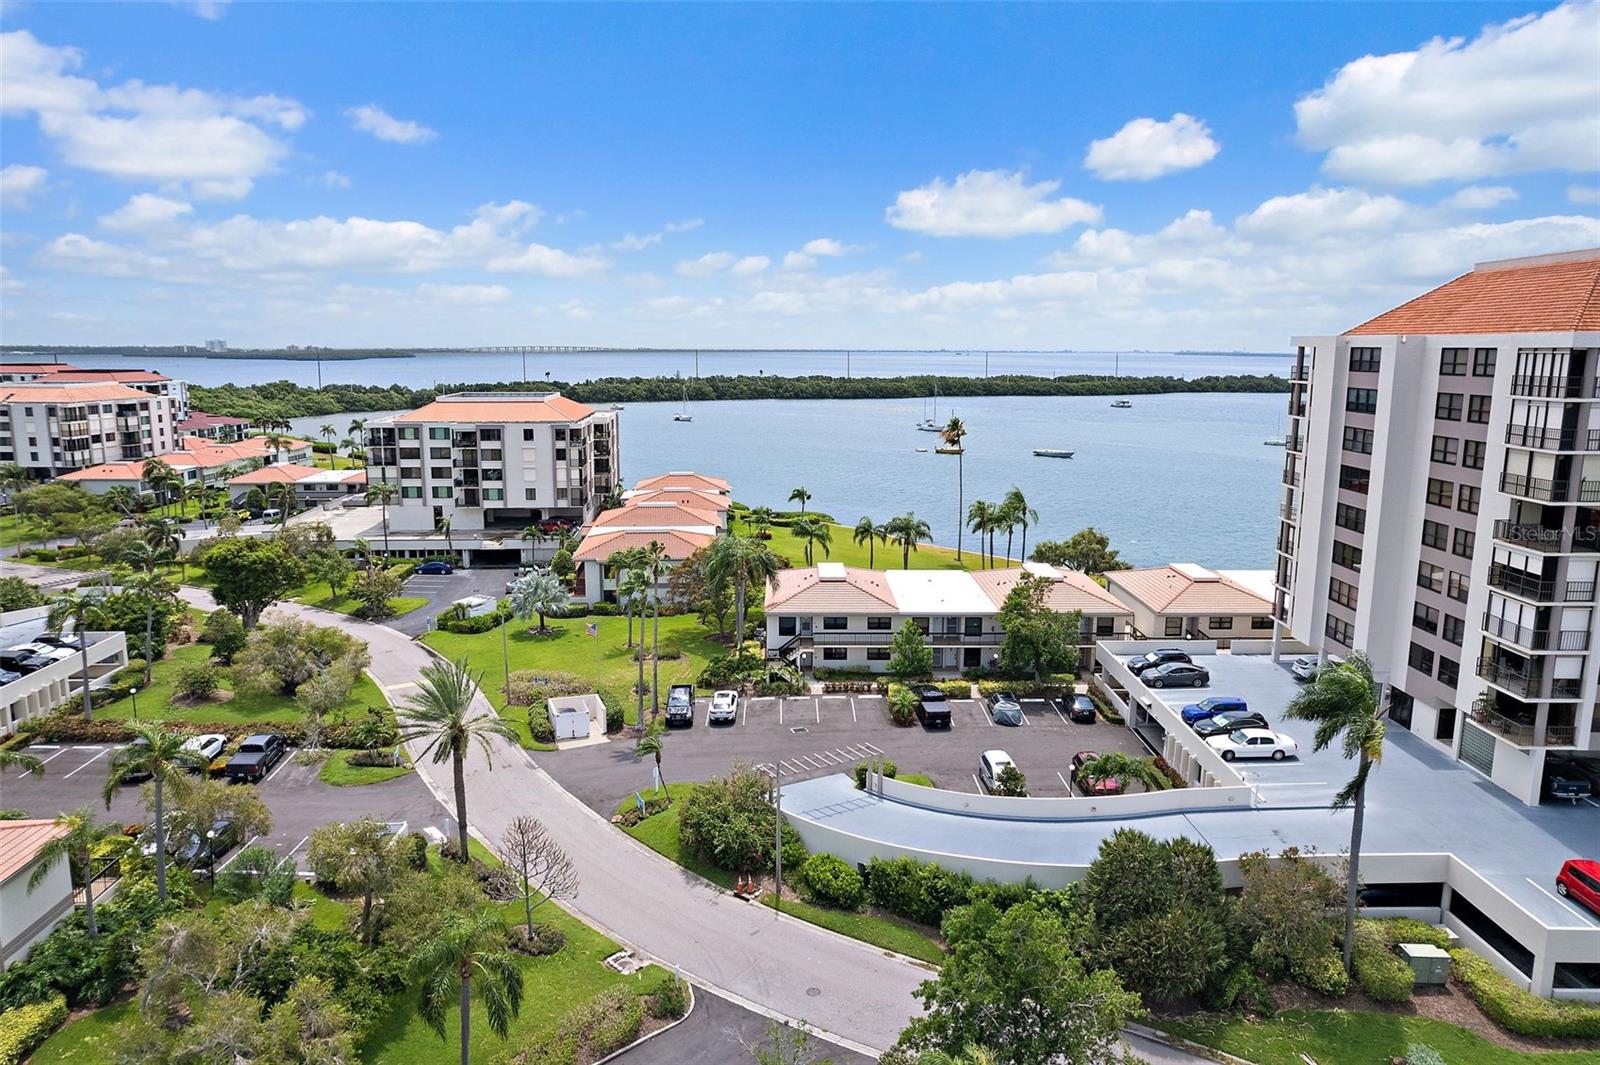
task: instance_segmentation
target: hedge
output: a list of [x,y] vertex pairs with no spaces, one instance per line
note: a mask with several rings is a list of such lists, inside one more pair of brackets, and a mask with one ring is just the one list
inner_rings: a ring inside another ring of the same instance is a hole
[[1414,975],[1409,965],[1394,952],[1383,931],[1370,922],[1358,922],[1352,956],[1352,971],[1356,982],[1367,995],[1377,1002],[1400,1004],[1410,1001],[1413,991]]
[[[869,763],[860,763],[855,766],[854,773],[857,790],[865,790],[867,775],[872,768]],[[884,777],[894,779],[897,775],[897,765],[892,761],[885,759],[880,764]]]
[[511,619],[512,613],[508,605],[500,602],[494,611],[487,614],[471,617],[465,616],[463,608],[453,606],[438,616],[435,623],[437,628],[442,631],[468,635],[485,633],[494,630]]
[[58,995],[48,1000],[13,1008],[0,1013],[0,1065],[19,1065],[69,1016],[65,997]]
[[893,914],[926,926],[938,927],[946,910],[970,902],[976,883],[970,874],[951,872],[933,863],[920,862],[907,856],[891,859],[874,858],[868,864],[865,877],[866,895],[872,903]]
[[1587,1039],[1600,1037],[1600,1005],[1543,998],[1517,986],[1486,959],[1466,949],[1458,948],[1450,951],[1452,959],[1452,978],[1461,985],[1490,1019],[1513,1033],[1531,1037]]
[[[53,713],[29,719],[19,724],[18,731],[36,742],[117,743],[131,740],[134,734],[128,721],[103,719],[90,722],[74,715]],[[305,740],[307,727],[304,721],[212,722],[169,721],[163,723],[168,730],[193,735],[212,733],[226,736],[230,741],[265,732],[275,732],[283,735],[290,746],[301,746]],[[335,749],[365,749],[371,746],[393,745],[397,737],[392,727],[388,727],[386,736],[368,736],[361,720],[324,724],[321,731],[322,746]]]
[[1019,697],[1029,697],[1047,695],[1069,694],[1075,691],[1075,678],[1067,675],[1058,675],[1038,680],[1027,679],[1013,680],[984,679],[977,681],[978,692],[981,697],[988,699],[1001,692],[1008,692]]
[[822,905],[853,912],[860,907],[864,892],[863,878],[857,870],[838,857],[825,853],[817,853],[808,857],[802,869],[802,879],[813,899]]

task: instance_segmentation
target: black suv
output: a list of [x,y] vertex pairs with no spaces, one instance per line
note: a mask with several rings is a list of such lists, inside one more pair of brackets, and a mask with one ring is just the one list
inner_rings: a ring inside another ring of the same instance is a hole
[[1125,665],[1137,676],[1149,668],[1172,662],[1190,663],[1192,660],[1188,653],[1178,648],[1160,648],[1129,659]]
[[920,685],[913,689],[918,698],[917,718],[927,728],[940,728],[949,729],[952,725],[952,715],[945,693],[934,685]]

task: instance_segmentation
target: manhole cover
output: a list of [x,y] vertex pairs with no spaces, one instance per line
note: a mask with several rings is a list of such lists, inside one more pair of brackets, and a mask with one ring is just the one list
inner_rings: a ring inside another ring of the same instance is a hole
[[791,727],[790,732],[797,734],[803,734],[808,732],[808,727],[804,726],[799,726],[795,727]]
[[817,997],[821,995],[821,989],[815,986],[807,987],[805,994],[809,997]]

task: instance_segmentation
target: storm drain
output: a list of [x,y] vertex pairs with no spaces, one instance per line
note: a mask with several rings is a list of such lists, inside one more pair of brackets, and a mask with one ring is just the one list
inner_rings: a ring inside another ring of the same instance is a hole
[[803,734],[809,732],[808,727],[804,726],[796,726],[790,728],[790,731],[795,734]]
[[631,975],[641,970],[647,963],[634,955],[631,951],[623,950],[615,953],[605,959],[604,964],[608,967],[624,975]]

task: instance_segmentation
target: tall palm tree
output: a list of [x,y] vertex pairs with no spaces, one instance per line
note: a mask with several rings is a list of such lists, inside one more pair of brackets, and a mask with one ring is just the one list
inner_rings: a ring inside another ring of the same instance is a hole
[[157,868],[157,893],[160,900],[165,901],[167,894],[166,872],[167,860],[164,808],[165,788],[172,784],[182,785],[188,771],[203,768],[206,762],[200,753],[185,747],[186,736],[167,730],[161,721],[129,724],[135,735],[132,742],[116,750],[109,762],[102,797],[108,810],[118,788],[127,782],[146,777],[151,778],[153,789],[153,828]]
[[995,529],[1004,530],[1007,537],[1007,557],[1008,565],[1011,560],[1015,529],[1020,520],[1020,516],[1015,507],[1005,500],[995,506],[994,515]]
[[273,496],[274,502],[280,511],[280,527],[285,526],[288,518],[295,508],[297,501],[293,483],[287,481],[280,484],[274,489]]
[[617,599],[626,619],[627,631],[626,648],[633,648],[633,617],[631,600],[624,596],[622,585],[626,574],[638,565],[643,553],[634,547],[614,552],[605,560],[603,572],[611,576],[615,583]]
[[281,461],[282,452],[286,443],[288,442],[288,438],[275,430],[264,434],[264,443],[271,449],[274,463]]
[[792,490],[788,497],[788,501],[793,502],[798,502],[800,505],[800,513],[803,515],[806,511],[806,506],[813,497],[808,490],[801,486]]
[[55,819],[55,824],[67,830],[65,834],[54,838],[40,850],[36,864],[29,878],[27,891],[31,892],[41,885],[57,862],[66,859],[70,865],[80,865],[83,871],[87,931],[92,940],[98,936],[94,905],[92,854],[100,842],[117,834],[119,826],[111,824],[102,825],[96,821],[90,808],[85,807],[71,813],[61,813]]
[[961,515],[965,512],[964,499],[964,449],[962,441],[968,433],[963,421],[959,417],[952,415],[940,433],[940,438],[946,448],[954,449],[958,460],[958,481],[957,562],[962,560],[962,532]]
[[509,600],[513,613],[525,620],[537,614],[538,625],[534,632],[542,635],[549,631],[545,623],[546,615],[563,613],[570,599],[570,595],[561,580],[549,568],[535,570],[514,580],[509,587]]
[[652,716],[659,712],[659,611],[661,599],[660,582],[664,574],[667,560],[665,547],[653,538],[643,550],[643,566],[648,578],[652,620],[652,680],[651,684]]
[[757,539],[765,540],[772,524],[775,514],[771,508],[764,506],[760,506],[749,511],[746,519],[747,529],[755,535]]
[[[1010,509],[1015,520],[1022,530],[1021,551],[1021,558],[1027,559],[1027,534],[1029,526],[1038,524],[1040,518],[1037,510],[1030,506],[1021,490],[1014,486],[1005,496],[1002,505]],[[1008,562],[1010,557],[1008,535]]]
[[153,663],[153,632],[155,611],[162,606],[176,603],[177,599],[175,588],[164,576],[153,569],[137,571],[121,580],[124,592],[131,595],[145,607],[144,672],[143,683],[148,687],[152,681]]
[[919,519],[913,513],[909,512],[903,515],[890,519],[885,525],[889,540],[902,548],[903,568],[909,569],[909,554],[917,549],[917,543],[931,539],[931,530],[927,522]]
[[1172,783],[1155,766],[1152,760],[1143,758],[1134,758],[1119,752],[1108,752],[1087,760],[1078,768],[1077,778],[1093,786],[1108,780],[1116,780],[1125,787],[1129,781],[1139,782],[1147,791],[1168,790]]
[[991,567],[993,563],[992,539],[997,523],[997,506],[986,501],[976,500],[967,508],[966,517],[967,528],[978,536],[980,547],[980,556],[982,556],[985,535],[989,535],[991,547],[986,564]]
[[852,531],[852,540],[858,547],[864,543],[869,547],[869,568],[875,568],[875,544],[879,536],[880,528],[871,517],[863,516],[856,524]]
[[436,531],[444,535],[447,543],[447,553],[454,558],[453,537],[452,533],[453,523],[451,516],[441,514],[436,521]]
[[79,590],[62,592],[51,602],[47,616],[47,624],[51,630],[60,631],[68,620],[72,623],[74,633],[80,638],[81,675],[84,721],[92,721],[92,714],[87,635],[91,627],[102,614],[102,598]]
[[653,730],[636,741],[635,753],[636,759],[648,756],[653,756],[655,765],[656,775],[660,779],[662,793],[668,797],[668,802],[670,806],[670,793],[661,770],[664,746],[662,733],[657,730]]
[[[15,768],[21,774],[40,776],[45,772],[45,762],[24,750],[11,748],[0,748],[0,787],[3,787],[4,771]],[[3,800],[3,794],[0,794],[0,810],[6,809]]]
[[397,494],[397,487],[386,480],[373,483],[369,483],[365,493],[365,501],[369,505],[375,502],[379,503],[382,509],[382,515],[385,561],[389,555],[389,529],[388,506]]
[[322,423],[319,428],[319,435],[323,437],[325,441],[331,443],[338,434],[337,429],[331,423]]
[[141,477],[144,482],[157,497],[158,504],[164,506],[167,501],[165,495],[165,485],[173,473],[172,467],[164,460],[158,457],[153,457],[145,460],[141,468]]
[[821,545],[825,557],[829,557],[831,545],[831,528],[827,523],[815,517],[804,517],[795,519],[791,528],[795,536],[803,542],[807,565],[814,564],[814,547]]
[[735,591],[735,631],[734,648],[737,653],[745,637],[747,590],[751,582],[758,580],[767,585],[776,585],[781,563],[777,556],[761,541],[731,535],[718,538],[711,546],[707,564],[707,575],[715,582],[732,581]]
[[352,418],[349,427],[349,433],[355,440],[358,445],[362,444],[364,437],[364,432],[367,422],[367,418]]
[[468,830],[464,768],[465,759],[474,742],[481,748],[492,772],[492,738],[516,742],[516,733],[494,713],[471,715],[470,710],[477,683],[468,670],[466,659],[449,663],[434,663],[423,668],[417,692],[409,697],[397,715],[402,741],[425,740],[421,755],[431,755],[435,764],[451,761],[461,863],[468,861]]
[[177,560],[180,565],[180,579],[186,577],[186,561],[181,552],[182,536],[179,525],[171,520],[162,518],[154,518],[146,523],[143,530],[144,543],[156,556],[158,560]]
[[14,462],[0,464],[0,491],[4,492],[15,519],[18,536],[17,550],[19,554],[22,546],[21,529],[21,515],[16,506],[16,494],[29,483],[30,479],[25,468]]
[[419,1015],[442,1038],[452,992],[456,991],[460,1017],[460,1064],[470,1065],[471,1013],[474,981],[478,985],[491,1030],[505,1039],[512,1020],[519,1014],[523,993],[523,972],[508,946],[509,931],[503,918],[496,909],[485,908],[471,914],[457,913],[447,916],[438,934],[423,943],[410,960],[409,971],[411,981],[420,985]]
[[115,485],[107,490],[102,497],[108,506],[128,517],[132,516],[138,505],[138,496],[129,485]]
[[1339,740],[1344,758],[1357,760],[1357,772],[1334,797],[1332,809],[1354,806],[1347,874],[1343,964],[1348,971],[1352,960],[1360,856],[1367,780],[1373,766],[1382,760],[1386,709],[1381,700],[1380,687],[1365,653],[1357,651],[1340,662],[1329,662],[1318,669],[1312,680],[1300,688],[1284,709],[1285,716],[1314,723],[1314,749],[1320,752]]
[[637,702],[636,727],[643,727],[644,719],[644,619],[649,599],[650,581],[641,558],[618,579],[618,597],[625,611],[639,616],[639,652],[636,658],[638,665],[638,676],[636,688]]

